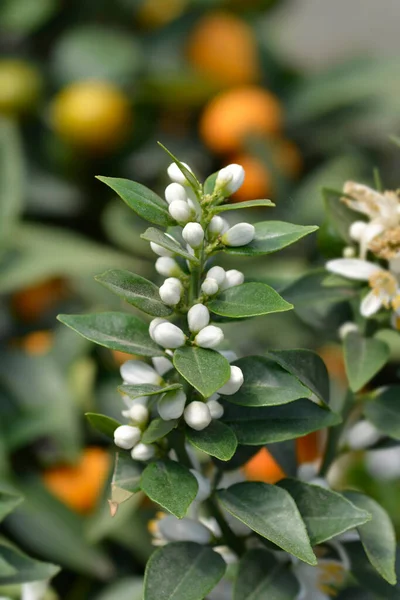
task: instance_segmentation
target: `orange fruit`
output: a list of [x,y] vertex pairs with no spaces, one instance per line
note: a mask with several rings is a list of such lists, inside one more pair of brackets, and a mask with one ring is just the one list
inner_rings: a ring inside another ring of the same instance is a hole
[[203,141],[208,148],[217,153],[227,153],[236,152],[240,150],[246,137],[252,134],[267,136],[275,136],[280,132],[282,125],[282,110],[278,99],[270,92],[260,87],[254,86],[244,86],[221,92],[206,106],[200,120],[200,134]]
[[316,461],[322,457],[323,449],[323,436],[322,432],[318,431],[306,435],[296,439],[296,448],[297,460],[298,464],[308,463]]
[[272,177],[265,163],[261,160],[249,154],[241,154],[233,157],[230,162],[241,165],[245,171],[245,178],[241,187],[233,194],[232,199],[237,202],[255,199],[270,198],[273,190],[272,181]]
[[36,106],[40,96],[42,87],[42,79],[38,70],[32,65],[24,61],[16,59],[4,59],[0,61],[0,113],[10,116],[20,116],[31,111]]
[[340,383],[345,386],[347,386],[347,378],[345,366],[343,353],[342,349],[340,345],[331,344],[327,344],[319,349],[318,353],[325,363],[329,373],[331,377],[335,379]]
[[190,35],[187,51],[188,59],[191,64],[198,72],[223,86],[243,85],[256,82],[259,78],[260,72],[257,50],[252,29],[241,19],[227,12],[219,11],[207,15],[199,20]]
[[67,465],[54,467],[47,470],[43,474],[43,482],[47,489],[62,502],[75,511],[79,513],[88,513],[94,509],[99,498],[107,478],[110,466],[110,456],[105,450],[99,447],[90,447],[85,449],[78,463],[72,466]]
[[285,473],[266,448],[263,448],[244,465],[243,470],[248,480],[256,481],[260,481],[273,484],[285,477]]
[[74,146],[96,153],[102,153],[114,150],[122,145],[127,138],[131,127],[132,119],[128,98],[115,86],[107,82],[95,81],[80,81],[69,85],[59,92],[52,105],[50,117],[52,125],[56,133],[66,142]]
[[282,170],[285,175],[291,178],[297,178],[301,173],[303,166],[303,162],[302,157],[298,148],[292,141],[284,139],[278,142],[275,156],[277,165]]
[[43,355],[49,352],[53,344],[53,335],[51,331],[35,331],[25,336],[22,341],[22,347],[27,354],[34,356]]
[[60,278],[52,278],[39,283],[19,291],[14,294],[11,299],[11,305],[14,312],[19,318],[25,321],[34,321],[39,318],[47,311],[53,307],[65,296],[66,290],[65,282]]

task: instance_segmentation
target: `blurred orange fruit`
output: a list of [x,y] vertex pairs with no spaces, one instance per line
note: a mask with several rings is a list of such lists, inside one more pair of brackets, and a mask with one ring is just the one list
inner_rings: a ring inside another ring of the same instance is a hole
[[64,280],[60,278],[51,278],[17,292],[11,297],[11,305],[14,313],[21,319],[25,321],[33,321],[38,319],[47,311],[56,305],[66,295],[66,285]]
[[224,86],[242,85],[256,82],[259,78],[260,72],[256,45],[252,29],[241,19],[227,12],[219,11],[207,15],[199,20],[190,36],[188,47],[188,58],[193,67],[205,76]]
[[32,65],[24,61],[16,59],[4,59],[0,61],[0,113],[10,116],[20,116],[33,110],[37,104],[39,99],[42,87],[42,79],[38,70]]
[[127,138],[131,127],[132,117],[128,99],[116,86],[107,82],[95,81],[80,81],[69,85],[59,92],[54,101],[51,108],[51,122],[55,131],[63,140],[72,145],[96,153],[101,153],[114,150],[122,145]]
[[340,383],[345,386],[347,386],[347,378],[345,366],[343,353],[342,349],[340,345],[331,344],[327,344],[319,349],[318,353],[325,363],[328,371],[331,377],[335,379]]
[[245,178],[241,187],[233,194],[232,199],[238,202],[255,199],[270,198],[273,190],[272,181],[272,177],[265,163],[261,160],[249,154],[240,154],[233,157],[230,162],[241,165],[245,171]]
[[297,146],[290,140],[283,139],[278,142],[275,155],[278,168],[281,168],[285,175],[291,178],[297,178],[301,173],[303,166],[303,160],[300,152]]
[[116,365],[121,366],[125,361],[136,359],[136,356],[120,351],[116,350],[112,350],[112,355]]
[[138,21],[143,25],[150,28],[155,28],[164,26],[178,17],[182,14],[187,4],[187,0],[143,0],[136,14]]
[[244,465],[243,470],[248,480],[256,481],[260,481],[273,484],[285,477],[285,473],[266,448],[263,448]]
[[43,473],[43,482],[47,489],[62,502],[75,511],[81,513],[88,513],[94,509],[99,498],[107,478],[111,462],[110,457],[106,450],[99,447],[88,447],[83,452],[78,464],[71,466],[60,466],[49,469]]
[[298,464],[308,463],[316,461],[322,457],[323,451],[323,435],[321,431],[316,431],[296,439],[296,448],[297,460]]
[[32,356],[43,355],[50,351],[53,344],[53,333],[50,331],[46,331],[36,331],[29,334],[24,337],[21,344],[24,351]]
[[221,92],[206,106],[200,121],[200,134],[203,141],[209,149],[217,153],[229,153],[236,152],[241,149],[245,138],[252,134],[268,136],[275,136],[280,132],[282,125],[282,110],[278,99],[268,91],[256,86],[244,86]]

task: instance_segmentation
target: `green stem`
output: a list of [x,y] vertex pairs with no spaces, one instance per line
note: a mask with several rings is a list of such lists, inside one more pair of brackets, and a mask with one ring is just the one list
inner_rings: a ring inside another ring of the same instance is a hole
[[210,514],[214,517],[220,528],[222,533],[223,539],[226,545],[230,547],[239,557],[243,555],[246,550],[245,545],[243,540],[236,536],[228,524],[219,507],[214,497],[210,497],[206,502],[206,505]]

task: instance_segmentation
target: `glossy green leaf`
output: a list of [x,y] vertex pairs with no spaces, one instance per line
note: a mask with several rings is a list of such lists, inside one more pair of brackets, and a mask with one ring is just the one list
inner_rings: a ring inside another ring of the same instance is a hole
[[357,392],[379,372],[389,359],[390,350],[387,344],[381,340],[373,338],[366,338],[357,332],[351,332],[345,337],[344,344],[344,357],[346,369],[350,387],[353,392]]
[[102,414],[92,413],[84,413],[87,419],[94,428],[108,437],[113,439],[115,429],[117,429],[121,424],[115,419]]
[[226,246],[222,249],[229,254],[247,256],[259,256],[275,252],[288,246],[309,234],[317,230],[318,226],[304,226],[278,221],[266,221],[255,224],[255,237],[251,243],[240,247],[230,247]]
[[217,171],[208,176],[205,182],[204,183],[203,190],[204,188],[204,194],[211,195],[213,194],[215,186],[216,181],[219,171]]
[[24,500],[21,496],[0,490],[0,522],[20,504]]
[[111,349],[142,356],[159,356],[164,353],[157,344],[150,338],[147,325],[135,316],[129,314],[118,312],[107,312],[103,313],[80,315],[59,315],[57,319],[84,337],[93,342]]
[[213,420],[208,427],[200,431],[194,430],[188,427],[186,430],[186,436],[190,443],[196,448],[223,461],[227,461],[231,459],[235,452],[237,447],[237,439],[231,428],[217,420]]
[[244,377],[244,382],[238,393],[224,397],[229,402],[243,406],[256,407],[278,405],[285,404],[301,398],[307,398],[311,396],[311,391],[300,383],[298,379],[286,371],[277,363],[270,359],[259,356],[250,356],[238,360],[233,363],[242,370]]
[[158,142],[158,144],[168,155],[178,167],[182,173],[193,190],[197,193],[201,189],[201,185],[196,176],[190,170],[186,168],[184,164],[165,147],[162,143]]
[[11,235],[14,226],[22,210],[25,178],[22,150],[17,125],[10,120],[0,119],[0,241]]
[[245,209],[256,207],[256,208],[269,207],[274,207],[275,205],[271,200],[267,199],[257,199],[255,200],[245,201],[219,205],[213,208],[212,211],[213,214],[217,214],[223,212],[234,210]]
[[290,373],[299,380],[302,384],[308,388],[321,400],[326,403],[329,403],[329,377],[327,369],[322,359],[315,353],[309,350],[301,349],[293,350],[273,350],[266,352],[266,356],[277,362],[284,369]]
[[177,462],[169,460],[159,460],[149,464],[143,472],[140,483],[141,489],[149,498],[174,515],[178,518],[183,518],[186,514],[188,508],[195,498],[198,491],[198,484],[196,479],[190,471],[185,467]]
[[365,523],[370,520],[371,516],[367,511],[359,508],[340,494],[316,485],[309,484],[295,479],[284,479],[277,484],[287,491],[292,497],[295,502],[305,524],[312,545],[317,545],[351,529]]
[[244,523],[254,531],[306,563],[315,565],[317,561],[310,544],[305,525],[293,499],[289,493],[277,486],[259,482],[245,482],[236,484],[225,490],[218,491],[218,496],[224,507],[234,516]]
[[221,316],[237,318],[251,317],[290,310],[294,307],[287,302],[272,288],[266,284],[254,282],[250,282],[229,288],[221,293],[207,305],[210,311]]
[[176,542],[165,546],[155,551],[147,563],[145,574],[144,600],[203,600],[223,576],[227,567],[221,556],[208,547],[191,542]]
[[[373,598],[379,598],[379,600],[400,600],[400,585],[399,580],[395,585],[391,585],[384,580],[377,572],[370,562],[360,542],[346,543],[346,552],[350,561],[352,574],[361,587],[373,595]],[[398,575],[400,571],[400,548],[398,547],[396,551],[396,571]]]
[[133,400],[140,397],[147,396],[151,396],[156,395],[175,390],[182,389],[182,384],[172,384],[163,386],[159,386],[151,384],[139,384],[133,385],[125,384],[118,387],[118,391],[129,396]]
[[191,254],[184,249],[177,241],[173,240],[161,231],[155,228],[149,227],[140,237],[143,239],[150,242],[153,242],[174,253],[192,262],[198,263],[198,260]]
[[130,304],[138,308],[144,312],[155,317],[165,317],[171,315],[173,311],[170,307],[165,305],[160,299],[158,287],[150,281],[140,276],[124,270],[117,269],[113,269],[95,277],[98,282]]
[[187,346],[179,348],[175,351],[173,361],[175,367],[184,378],[205,397],[208,398],[224,385],[230,379],[230,367],[228,361],[220,354],[213,350],[196,347]]
[[259,445],[293,439],[323,428],[332,426],[340,423],[340,417],[329,410],[321,407],[306,399],[301,399],[282,406],[253,408],[225,404],[225,412],[222,420],[230,426],[236,434],[239,444],[248,445]]
[[151,190],[139,183],[124,179],[98,176],[97,179],[106,184],[120,196],[122,200],[142,218],[152,223],[163,227],[167,227],[175,223],[168,211],[168,203]]
[[397,579],[395,570],[396,550],[396,537],[393,525],[386,511],[373,499],[365,495],[358,492],[349,491],[345,493],[346,497],[355,505],[371,514],[373,518],[368,522],[358,526],[358,532],[365,551],[371,563],[382,577],[392,585],[396,584]]
[[300,588],[298,581],[285,564],[278,562],[269,551],[261,549],[251,549],[241,558],[235,583],[233,600],[266,600],[267,598],[273,600],[295,600],[299,594]]
[[118,507],[118,505],[127,500],[134,494],[140,491],[140,480],[143,469],[143,464],[132,460],[129,452],[116,452],[114,469],[111,486],[112,493],[109,502],[112,515],[114,515]]
[[378,391],[376,397],[364,403],[363,408],[363,412],[366,418],[377,427],[379,431],[395,439],[400,440],[400,405],[399,401],[400,393],[400,386],[392,386]]
[[0,585],[9,585],[41,580],[46,580],[52,578],[59,572],[60,568],[52,564],[39,561],[29,557],[16,548],[6,543],[0,542],[0,556],[2,560],[0,563]]
[[150,423],[148,427],[144,432],[141,440],[143,443],[150,444],[164,437],[174,429],[177,425],[179,421],[176,419],[166,421],[160,418],[154,418]]

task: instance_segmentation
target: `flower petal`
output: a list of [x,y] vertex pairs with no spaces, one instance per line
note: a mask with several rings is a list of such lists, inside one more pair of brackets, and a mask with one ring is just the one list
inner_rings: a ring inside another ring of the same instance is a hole
[[377,312],[381,307],[383,303],[383,299],[373,291],[370,291],[364,298],[361,303],[360,307],[360,311],[361,315],[367,318],[371,316]]
[[367,261],[359,259],[348,259],[344,258],[342,259],[336,259],[328,261],[326,265],[326,269],[331,272],[342,276],[351,279],[363,281],[368,281],[371,275],[383,270],[379,266]]

